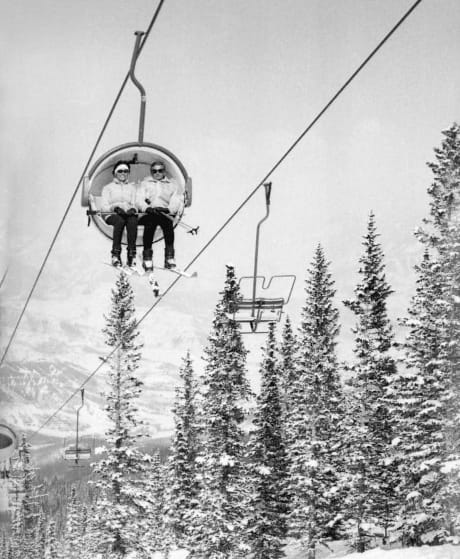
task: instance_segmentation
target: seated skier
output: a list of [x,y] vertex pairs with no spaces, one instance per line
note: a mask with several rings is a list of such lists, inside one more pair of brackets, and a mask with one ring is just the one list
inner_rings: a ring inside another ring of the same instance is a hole
[[103,187],[101,198],[101,211],[110,213],[105,219],[106,223],[113,226],[113,240],[111,253],[113,266],[121,266],[121,245],[123,232],[126,227],[128,244],[127,251],[127,264],[130,268],[135,265],[136,248],[137,228],[136,192],[135,185],[129,181],[130,167],[130,163],[123,161],[118,161],[114,166],[112,171],[113,177],[113,181]]
[[143,245],[143,268],[148,271],[153,269],[153,254],[152,245],[157,225],[161,228],[164,236],[165,244],[165,255],[164,267],[169,269],[176,267],[174,244],[174,217],[183,211],[184,203],[184,196],[175,180],[167,176],[165,165],[162,160],[155,160],[151,166],[151,176],[144,179],[139,187],[137,208],[146,214],[138,221],[144,226]]

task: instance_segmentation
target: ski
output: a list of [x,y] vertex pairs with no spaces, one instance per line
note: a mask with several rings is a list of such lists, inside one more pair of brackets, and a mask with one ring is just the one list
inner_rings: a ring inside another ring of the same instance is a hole
[[113,269],[113,270],[118,272],[123,271],[129,276],[136,275],[142,276],[145,273],[142,267],[138,266],[130,267],[126,265],[114,266],[110,263],[106,262],[103,263],[108,266]]
[[110,263],[104,261],[104,264],[110,267],[115,271],[119,272],[123,271],[129,276],[147,276],[149,286],[151,289],[156,299],[160,296],[160,289],[159,285],[154,276],[153,271],[145,271],[142,266],[136,265],[135,267],[121,266],[114,266]]
[[192,273],[185,272],[185,271],[178,268],[169,268],[158,266],[154,266],[154,269],[162,270],[165,271],[170,272],[183,277],[188,278],[196,278],[199,274],[195,271]]

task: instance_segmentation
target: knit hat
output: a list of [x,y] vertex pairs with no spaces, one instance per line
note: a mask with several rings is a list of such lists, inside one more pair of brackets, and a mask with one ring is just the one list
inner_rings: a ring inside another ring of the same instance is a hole
[[125,170],[129,172],[130,170],[130,164],[124,161],[119,161],[114,165],[113,170],[113,174],[120,170]]

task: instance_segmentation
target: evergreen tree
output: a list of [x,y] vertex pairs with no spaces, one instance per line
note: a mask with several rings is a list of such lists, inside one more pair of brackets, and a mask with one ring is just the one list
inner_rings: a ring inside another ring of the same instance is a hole
[[191,358],[188,352],[179,371],[182,384],[176,391],[176,397],[174,409],[175,430],[172,445],[170,462],[172,479],[170,494],[171,506],[171,514],[174,532],[179,545],[186,545],[188,530],[188,519],[193,511],[197,506],[198,486],[196,460],[198,455],[199,443],[198,411],[196,402],[198,387],[194,376]]
[[439,542],[445,537],[443,513],[440,497],[442,457],[444,453],[442,434],[444,422],[444,411],[439,403],[442,398],[444,384],[442,372],[437,365],[441,346],[440,333],[436,325],[443,313],[440,284],[438,276],[439,268],[432,263],[427,250],[421,264],[416,269],[419,275],[416,292],[408,312],[409,317],[402,322],[409,329],[405,346],[408,369],[394,380],[393,384],[397,399],[398,435],[396,447],[400,453],[403,478],[401,488],[404,498],[401,504],[401,521],[399,525],[402,532],[402,540],[405,545],[422,545],[425,534],[438,534]]
[[9,552],[12,558],[13,559],[21,559],[25,556],[24,537],[25,533],[24,522],[24,512],[22,507],[18,507],[20,508],[13,509],[13,514],[9,548]]
[[0,541],[0,557],[4,557],[8,559],[9,550],[9,546],[8,539],[6,533],[4,529],[2,529]]
[[275,323],[270,323],[264,357],[260,367],[261,383],[254,420],[255,428],[251,434],[249,458],[252,471],[252,493],[249,505],[249,520],[248,533],[253,559],[277,559],[285,555],[283,549],[287,534],[287,512],[288,508],[287,481],[288,467],[283,424],[282,406],[279,385],[279,370],[276,359]]
[[292,387],[294,386],[296,378],[297,369],[295,365],[297,346],[297,341],[291,323],[290,319],[287,315],[282,333],[282,339],[278,350],[279,358],[280,392],[282,400],[285,415],[291,406],[290,401]]
[[106,456],[92,467],[97,479],[95,485],[101,493],[95,507],[92,530],[97,534],[97,550],[115,557],[123,557],[135,549],[141,554],[149,551],[144,549],[145,537],[149,527],[148,515],[151,505],[146,476],[149,468],[150,457],[141,453],[135,445],[141,435],[138,428],[141,423],[138,419],[136,403],[142,388],[142,383],[135,375],[140,357],[140,347],[135,343],[138,333],[136,324],[133,292],[125,273],[121,272],[112,291],[112,301],[110,313],[106,318],[106,326],[104,330],[107,345],[113,349],[108,360],[110,368],[108,381],[109,391],[106,396],[106,410],[110,424],[106,436]]
[[395,387],[395,392],[400,394],[399,409],[401,417],[401,434],[399,448],[405,459],[403,491],[406,496],[402,526],[405,542],[411,544],[440,543],[460,533],[460,480],[458,462],[460,454],[459,412],[458,403],[460,396],[460,357],[459,353],[460,325],[459,307],[460,292],[460,128],[456,123],[445,132],[441,147],[435,150],[436,161],[429,164],[435,178],[428,191],[430,198],[430,217],[416,234],[425,248],[422,264],[416,268],[418,275],[417,292],[412,300],[408,318],[404,322],[408,329],[405,347],[409,370]]
[[227,275],[222,298],[216,308],[212,331],[205,351],[206,359],[203,400],[203,451],[199,458],[201,483],[198,508],[192,518],[192,533],[189,542],[192,557],[210,559],[236,559],[247,556],[244,540],[247,499],[246,467],[244,463],[245,445],[244,421],[247,416],[246,403],[251,395],[246,376],[246,356],[239,324],[231,318],[235,310],[239,296],[239,290],[233,267],[227,265]]
[[393,425],[390,412],[391,406],[389,385],[396,372],[396,365],[391,353],[393,342],[393,331],[387,312],[387,300],[392,291],[385,277],[384,255],[378,239],[374,215],[371,212],[363,244],[364,252],[361,258],[359,271],[360,279],[355,289],[355,299],[344,303],[356,314],[357,323],[353,331],[355,338],[352,390],[348,429],[349,437],[348,469],[351,475],[348,505],[357,525],[357,550],[363,552],[366,546],[366,536],[363,531],[363,522],[378,523],[387,531],[397,505],[395,464],[392,460]]
[[149,476],[149,492],[152,500],[152,504],[149,515],[149,532],[147,535],[147,543],[146,547],[162,552],[164,556],[167,556],[172,545],[173,538],[170,518],[170,514],[166,497],[168,493],[166,485],[170,482],[168,475],[168,469],[162,465],[160,457],[160,452],[156,451],[153,456],[150,467]]
[[34,559],[44,559],[45,552],[46,546],[46,518],[42,507],[38,515],[35,530],[35,538],[34,555]]
[[86,546],[84,541],[85,533],[85,513],[84,508],[77,498],[75,487],[72,487],[68,502],[64,536],[64,554],[69,559],[80,559]]
[[17,527],[17,535],[20,539],[19,546],[22,559],[39,556],[36,547],[36,528],[40,510],[40,496],[38,493],[41,488],[36,482],[36,473],[37,467],[32,463],[30,450],[31,446],[27,441],[26,437],[23,433],[18,449],[18,459],[14,467],[14,478],[18,488],[17,499],[13,504],[16,510],[20,509],[16,519]]
[[338,312],[333,303],[334,285],[322,248],[318,245],[306,282],[306,302],[303,308],[301,325],[299,333],[296,377],[291,384],[290,409],[288,413],[290,481],[289,493],[291,497],[290,529],[293,535],[300,538],[310,557],[314,557],[317,543],[336,534],[341,518],[339,502],[340,438],[340,427],[343,416],[342,397],[336,354],[336,339],[339,331]]
[[51,520],[48,527],[47,536],[47,541],[45,553],[45,559],[59,559],[59,552],[58,543],[56,539],[56,526],[54,520]]

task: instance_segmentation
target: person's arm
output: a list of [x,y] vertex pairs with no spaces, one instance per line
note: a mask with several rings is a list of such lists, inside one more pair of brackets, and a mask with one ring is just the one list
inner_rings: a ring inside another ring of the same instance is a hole
[[168,207],[170,214],[175,215],[182,212],[184,208],[184,194],[176,183],[174,183],[174,191],[170,199]]
[[126,204],[126,213],[129,215],[133,215],[137,214],[138,209],[136,195],[137,197],[137,189],[135,184],[133,183],[129,183],[129,199]]
[[110,185],[105,185],[102,191],[101,198],[101,210],[104,212],[111,212],[112,210],[111,198]]
[[137,192],[137,199],[136,206],[140,212],[145,212],[150,205],[150,192],[149,185],[142,182]]

